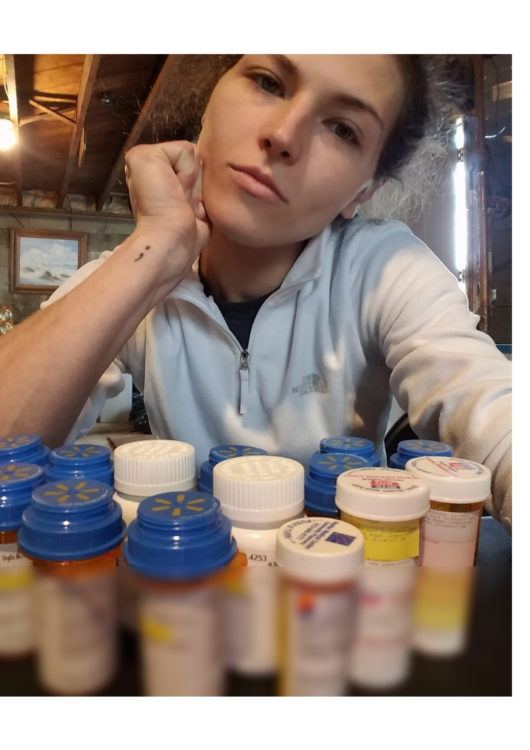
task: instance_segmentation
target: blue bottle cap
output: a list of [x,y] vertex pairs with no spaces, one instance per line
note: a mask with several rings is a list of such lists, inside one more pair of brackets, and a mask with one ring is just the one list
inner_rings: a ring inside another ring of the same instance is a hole
[[48,461],[49,448],[43,445],[39,436],[35,434],[17,434],[0,438],[0,463],[14,462],[43,465]]
[[398,442],[397,451],[400,459],[405,464],[411,458],[426,456],[453,456],[453,451],[451,446],[442,442],[420,439],[410,439]]
[[64,478],[93,478],[113,486],[113,470],[110,449],[104,446],[88,444],[74,444],[60,447],[50,451],[45,472],[48,481],[54,481]]
[[23,551],[34,557],[46,560],[60,561],[79,560],[97,556],[117,547],[124,538],[126,526],[122,519],[121,507],[112,498],[112,489],[107,484],[91,479],[65,479],[60,481],[42,484],[33,491],[31,503],[23,512],[21,525],[18,535],[18,543]]
[[231,458],[248,455],[268,455],[267,451],[252,446],[228,444],[215,446],[209,451],[209,460],[202,463],[200,467],[198,483],[199,490],[211,494],[213,490],[213,469],[215,465],[221,461]]
[[339,517],[339,512],[335,504],[335,490],[337,477],[345,471],[371,466],[370,462],[361,456],[337,452],[317,452],[311,457],[305,481],[305,507],[315,513]]
[[397,452],[390,455],[388,462],[388,467],[393,468],[404,469],[406,461],[401,458]]
[[230,521],[222,514],[219,501],[210,494],[193,491],[163,493],[146,498],[140,502],[136,519],[129,525],[123,550],[125,558],[129,565],[140,573],[155,578],[170,580],[185,580],[204,576],[226,565],[233,557],[236,551],[236,541],[232,538]]
[[23,511],[30,503],[33,489],[44,481],[44,473],[42,467],[32,464],[11,463],[0,464],[0,531],[10,531],[18,529],[20,525]]
[[347,453],[360,456],[369,461],[371,466],[377,466],[381,463],[375,453],[374,443],[370,440],[354,436],[336,436],[322,439],[320,442],[320,453],[334,452]]

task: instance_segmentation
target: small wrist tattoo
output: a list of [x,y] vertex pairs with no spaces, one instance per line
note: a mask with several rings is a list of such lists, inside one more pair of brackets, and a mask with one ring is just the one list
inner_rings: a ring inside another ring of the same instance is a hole
[[[140,260],[144,255],[143,251],[142,253],[141,251],[138,256],[134,259],[135,262]],[[151,246],[150,245],[146,245],[144,249],[146,250],[146,251],[150,249]]]

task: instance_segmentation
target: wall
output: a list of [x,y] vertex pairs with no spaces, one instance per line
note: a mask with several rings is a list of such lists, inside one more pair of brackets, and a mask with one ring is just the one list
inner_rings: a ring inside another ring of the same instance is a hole
[[13,308],[14,324],[19,323],[39,308],[40,303],[46,299],[50,294],[20,293],[14,294],[10,292],[9,272],[10,266],[10,229],[14,228],[35,230],[83,232],[87,234],[87,251],[89,260],[97,257],[104,250],[111,250],[125,239],[133,231],[134,223],[126,218],[95,219],[91,218],[61,217],[42,215],[37,213],[31,214],[8,213],[0,215],[0,303],[7,303]]

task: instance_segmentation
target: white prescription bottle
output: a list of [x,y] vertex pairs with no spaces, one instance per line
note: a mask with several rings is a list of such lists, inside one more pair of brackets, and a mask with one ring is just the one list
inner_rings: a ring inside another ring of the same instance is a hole
[[120,504],[125,522],[128,526],[136,516],[139,503],[145,498],[160,493],[194,489],[196,485],[195,449],[190,443],[172,440],[139,440],[119,446],[114,450],[114,500]]
[[[114,491],[113,499],[120,505],[125,523],[128,527],[136,517],[140,502],[146,498],[167,492],[195,490],[196,480],[195,449],[190,443],[172,440],[146,439],[123,444],[114,450]],[[138,584],[120,554],[118,565],[118,592],[120,625],[132,632],[137,632],[138,612]]]
[[489,499],[491,491],[491,472],[485,465],[457,457],[428,456],[407,461],[407,471],[427,482],[430,488],[430,509],[422,521],[418,578],[415,612],[413,642],[415,649],[428,656],[450,657],[460,655],[466,648],[473,596],[474,569],[477,553],[481,519],[484,502]]
[[339,696],[345,694],[348,686],[348,662],[356,619],[357,584],[363,560],[363,535],[358,529],[343,521],[327,517],[305,517],[285,523],[279,530],[277,539],[280,591],[278,636],[280,668],[279,694],[285,696]]
[[280,527],[285,521],[302,516],[304,504],[304,466],[291,458],[263,455],[247,455],[224,460],[213,468],[213,494],[220,501],[223,514],[230,519],[239,551],[247,556],[247,567],[242,567],[230,579],[225,591],[224,603],[226,634],[226,663],[229,671],[251,678],[273,677],[277,669],[276,641],[277,585],[276,537]]
[[354,469],[338,476],[336,492],[336,504],[340,511],[342,519],[360,529],[365,538],[364,561],[360,582],[359,618],[351,655],[350,678],[355,685],[369,691],[388,690],[403,682],[409,674],[412,648],[412,620],[420,535],[420,519],[429,511],[429,486],[424,482],[404,470],[384,468]]

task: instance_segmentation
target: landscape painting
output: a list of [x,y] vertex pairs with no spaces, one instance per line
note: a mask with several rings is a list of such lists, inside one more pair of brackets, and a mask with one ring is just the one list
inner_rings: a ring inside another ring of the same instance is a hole
[[86,260],[86,235],[82,233],[34,231],[11,229],[11,292],[50,293],[71,276]]

